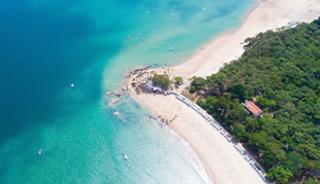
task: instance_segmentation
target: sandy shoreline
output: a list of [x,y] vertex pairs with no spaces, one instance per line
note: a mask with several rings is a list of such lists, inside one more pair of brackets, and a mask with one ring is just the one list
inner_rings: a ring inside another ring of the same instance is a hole
[[[167,96],[143,93],[137,94],[132,85],[134,79],[128,78],[128,87],[132,97],[154,114],[170,121],[169,126],[180,136],[188,142],[199,158],[205,167],[213,183],[218,184],[236,184],[234,183],[253,184],[264,183],[261,178],[243,157],[228,141],[201,116],[172,95]],[[256,2],[258,3],[250,11],[241,25],[238,29],[226,32],[204,46],[204,48],[185,62],[169,68],[170,74],[174,76],[181,76],[186,80],[194,76],[207,76],[218,71],[224,64],[241,56],[244,50],[241,43],[248,37],[252,37],[259,33],[272,29],[276,29],[297,22],[310,22],[320,16],[320,1],[316,0],[265,0]],[[163,71],[163,69],[156,69],[155,72]]]
[[259,0],[255,6],[248,13],[240,27],[233,30],[229,30],[215,38],[210,42],[204,46],[202,50],[186,61],[178,65],[171,67],[171,72],[177,75],[181,75],[185,77],[200,76],[207,76],[218,71],[224,64],[240,57],[244,51],[241,43],[248,37],[252,37],[261,32],[264,32],[268,30],[274,30],[278,28],[299,22],[309,22],[320,16],[320,2],[316,0],[265,0],[263,1]]

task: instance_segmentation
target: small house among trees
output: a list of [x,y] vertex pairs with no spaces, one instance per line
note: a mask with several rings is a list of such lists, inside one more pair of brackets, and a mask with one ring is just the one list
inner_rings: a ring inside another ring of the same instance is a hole
[[[203,89],[208,93],[198,100],[198,104],[214,117],[223,126],[254,155],[267,172],[267,179],[278,184],[297,183],[320,184],[320,87],[320,18],[310,24],[302,23],[294,28],[283,29],[278,32],[269,31],[246,41],[245,52],[239,59],[225,66],[218,72],[204,79],[193,80],[189,92],[196,93]],[[258,109],[263,109],[263,118],[245,117],[244,109],[249,113],[260,115],[262,111]],[[241,103],[251,97],[253,102]]]
[[247,111],[257,117],[261,117],[261,116],[263,112],[253,101],[245,100],[245,102],[243,104]]

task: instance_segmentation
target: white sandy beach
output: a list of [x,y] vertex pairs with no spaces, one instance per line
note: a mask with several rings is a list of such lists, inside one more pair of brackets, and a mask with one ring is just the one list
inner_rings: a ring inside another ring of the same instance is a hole
[[261,32],[264,32],[268,30],[275,30],[284,26],[286,26],[292,23],[301,22],[311,22],[320,16],[320,0],[264,0],[260,1],[258,0],[257,4],[249,13],[239,28],[235,30],[230,30],[214,39],[202,48],[205,48],[188,60],[179,65],[172,67],[171,72],[177,75],[181,75],[185,77],[200,76],[204,77],[216,72],[225,64],[240,57],[244,51],[241,43],[248,37],[252,37]]
[[[138,95],[131,89],[131,94],[141,105],[149,110],[156,115],[173,120],[169,126],[179,135],[186,140],[197,154],[200,160],[201,160],[214,184],[255,184],[264,183],[260,177],[248,163],[217,130],[210,126],[208,122],[193,110],[178,100],[172,95],[165,96],[141,93]],[[218,71],[223,65],[240,56],[244,51],[241,44],[246,38],[255,36],[257,34],[272,29],[276,29],[294,22],[310,22],[320,16],[320,0],[265,0],[259,2],[248,14],[242,24],[238,29],[229,31],[215,38],[210,42],[204,46],[204,48],[184,63],[174,66],[170,68],[170,73],[176,76],[181,76],[185,79],[195,76],[207,76]]]

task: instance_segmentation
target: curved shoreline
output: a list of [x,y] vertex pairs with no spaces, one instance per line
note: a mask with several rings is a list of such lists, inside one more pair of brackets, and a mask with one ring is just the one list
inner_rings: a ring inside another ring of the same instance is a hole
[[202,47],[203,49],[184,62],[171,67],[170,69],[173,74],[181,75],[186,78],[194,76],[200,76],[205,77],[217,72],[223,65],[231,61],[240,57],[244,51],[242,44],[246,38],[255,36],[259,33],[269,30],[275,30],[284,26],[293,26],[297,23],[304,22],[311,22],[320,16],[320,3],[315,0],[307,0],[307,2],[303,0],[294,0],[294,2],[287,0],[257,0],[256,4],[250,9],[239,27],[235,29],[229,29],[214,38]]
[[[213,128],[197,113],[171,95],[166,96],[143,93],[137,94],[132,84],[132,78],[129,78],[128,87],[130,95],[141,105],[149,110],[151,113],[169,120],[173,120],[169,125],[176,133],[189,143],[205,167],[207,172],[213,183],[217,184],[224,183],[240,183],[249,184],[264,183],[260,177],[238,152],[230,145],[218,131]],[[225,64],[241,56],[244,51],[241,43],[248,37],[252,37],[259,33],[272,29],[273,30],[287,25],[291,26],[298,22],[309,22],[320,16],[320,3],[315,0],[294,0],[261,0],[256,2],[256,5],[250,9],[248,14],[239,28],[229,31],[215,38],[210,42],[199,52],[186,61],[178,65],[170,67],[170,75],[175,76],[182,76],[185,81],[193,76],[200,76],[204,77],[216,72]],[[153,72],[160,73],[165,69],[152,69]]]

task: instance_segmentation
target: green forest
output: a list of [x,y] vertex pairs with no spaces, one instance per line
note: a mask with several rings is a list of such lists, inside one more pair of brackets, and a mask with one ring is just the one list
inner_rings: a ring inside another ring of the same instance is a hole
[[[205,78],[194,77],[190,87],[190,92],[201,95],[197,103],[209,113],[252,153],[266,170],[268,179],[279,184],[289,183],[297,181],[309,184],[320,183],[320,63],[320,18],[309,24],[303,23],[293,28],[285,27],[276,31],[269,31],[259,34],[255,37],[246,39],[244,44],[245,52],[240,58],[226,65],[217,73]],[[257,104],[263,111],[263,117],[256,117],[248,114],[244,109],[242,102],[255,99]]]

